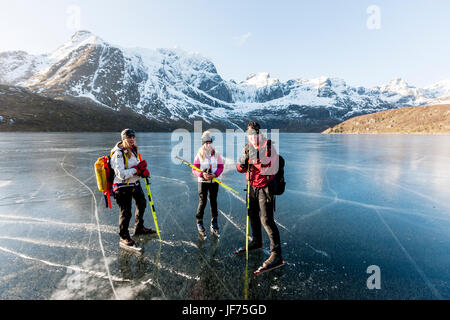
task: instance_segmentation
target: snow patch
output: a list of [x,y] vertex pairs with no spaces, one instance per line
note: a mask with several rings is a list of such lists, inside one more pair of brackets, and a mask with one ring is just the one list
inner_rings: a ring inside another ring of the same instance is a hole
[[106,43],[102,39],[88,31],[79,31],[73,35],[70,41],[67,42],[52,53],[49,58],[55,61],[59,61],[65,58],[72,52],[84,46],[89,45],[102,45]]
[[258,88],[274,85],[274,84],[279,83],[279,79],[271,78],[269,73],[267,72],[261,72],[257,74],[252,74],[248,76],[246,82],[245,80],[245,84],[251,86],[255,86]]

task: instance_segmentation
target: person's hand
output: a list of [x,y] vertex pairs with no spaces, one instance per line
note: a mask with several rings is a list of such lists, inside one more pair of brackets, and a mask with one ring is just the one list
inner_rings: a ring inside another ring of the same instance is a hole
[[249,147],[247,144],[244,148],[240,158],[238,159],[238,163],[240,166],[241,170],[247,170],[247,169],[249,162]]
[[137,166],[141,172],[145,170],[147,167],[147,162],[144,160],[140,162],[139,163]]
[[248,164],[249,158],[249,154],[248,150],[245,150],[239,159],[238,162],[242,167],[242,165],[246,166]]
[[138,166],[133,166],[132,169],[133,167],[136,171],[136,175],[139,176],[143,173],[142,172],[139,168]]
[[144,178],[148,178],[150,175],[149,171],[146,167],[143,171],[142,170],[140,176]]
[[209,174],[210,180],[214,180],[212,179],[216,178],[216,175],[214,174]]
[[205,172],[204,171],[202,175],[204,180],[211,180],[209,178],[209,174]]

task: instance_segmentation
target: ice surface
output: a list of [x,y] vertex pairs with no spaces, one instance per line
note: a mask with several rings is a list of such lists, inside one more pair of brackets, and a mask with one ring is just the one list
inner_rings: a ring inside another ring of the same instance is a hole
[[[208,237],[206,241],[199,240],[196,231],[195,214],[198,203],[197,183],[189,168],[171,162],[171,135],[166,133],[140,133],[137,138],[143,158],[148,161],[151,175],[151,188],[163,242],[152,236],[135,238],[144,251],[140,256],[121,250],[118,243],[118,208],[114,201],[112,210],[106,210],[103,197],[97,190],[93,167],[96,158],[107,153],[119,138],[119,133],[2,133],[0,167],[2,178],[0,182],[0,299],[245,299],[446,299],[450,299],[450,164],[450,136],[379,135],[369,136],[302,134],[280,134],[280,152],[286,159],[285,174],[288,186],[285,194],[277,198],[275,218],[280,232],[284,260],[288,262],[287,266],[257,277],[251,274],[269,255],[269,241],[263,230],[264,249],[251,253],[249,259],[249,277],[245,278],[246,256],[234,256],[234,250],[245,245],[246,212],[244,175],[232,170],[229,157],[222,181],[241,193],[236,195],[220,188],[218,201],[221,238]],[[381,290],[370,290],[366,288],[367,269],[372,264],[381,268]],[[147,227],[154,227],[151,212],[147,209],[144,222]],[[205,223],[210,219],[209,204],[205,212]]]

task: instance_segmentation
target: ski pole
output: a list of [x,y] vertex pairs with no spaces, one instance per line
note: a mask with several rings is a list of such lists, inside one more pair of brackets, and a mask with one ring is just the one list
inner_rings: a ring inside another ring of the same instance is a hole
[[[161,238],[156,215],[151,193],[148,179],[146,176],[145,179],[144,179],[148,195],[149,203],[150,203],[150,207],[153,217],[157,233],[160,240],[161,242]],[[142,161],[141,154],[138,154],[139,160]]]
[[[185,160],[177,156],[176,157],[176,158],[192,168],[200,172],[204,172],[202,170],[196,167]],[[211,179],[216,182],[220,185],[231,191],[236,192],[234,193],[238,194],[238,192],[230,187],[226,185],[222,182],[218,180],[215,178]]]
[[250,194],[250,164],[248,164],[248,175],[247,194],[247,210],[246,229],[246,259],[248,263],[248,256],[249,232],[249,212]]
[[248,291],[249,287],[248,282],[248,260],[246,263],[245,275],[244,286],[244,299],[247,300],[248,300]]
[[249,213],[250,193],[250,163],[248,163],[248,173],[247,194],[247,199],[246,197],[247,203],[247,208],[246,229],[246,267],[245,274],[244,293],[244,299],[247,300],[248,298],[248,264],[249,234]]

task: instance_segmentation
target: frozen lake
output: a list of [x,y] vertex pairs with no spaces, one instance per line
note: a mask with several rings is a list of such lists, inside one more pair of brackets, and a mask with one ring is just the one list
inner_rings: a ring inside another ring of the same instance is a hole
[[[235,256],[232,251],[245,244],[245,177],[228,165],[222,181],[241,193],[238,197],[221,188],[218,196],[221,237],[218,241],[211,236],[205,241],[198,240],[195,222],[195,214],[198,201],[196,180],[187,166],[171,163],[171,133],[138,133],[137,141],[143,156],[150,164],[151,186],[163,242],[154,237],[135,239],[145,249],[141,256],[120,249],[118,243],[118,207],[114,201],[112,210],[106,210],[102,194],[97,189],[93,166],[96,159],[110,150],[118,139],[120,133],[1,133],[0,182],[0,299],[317,299],[450,299],[450,136],[380,135],[356,135],[280,134],[281,153],[286,160],[287,191],[277,199],[275,218],[280,230],[283,256],[288,263],[285,267],[257,276],[251,273],[270,255],[267,249],[250,253],[247,278],[245,255]],[[367,288],[368,266],[379,266],[381,289]],[[152,216],[147,207],[145,226],[154,228]],[[209,203],[205,212],[205,223],[210,218]],[[264,247],[269,248],[268,238],[263,231]]]

